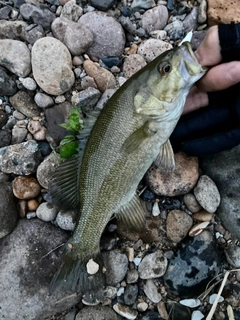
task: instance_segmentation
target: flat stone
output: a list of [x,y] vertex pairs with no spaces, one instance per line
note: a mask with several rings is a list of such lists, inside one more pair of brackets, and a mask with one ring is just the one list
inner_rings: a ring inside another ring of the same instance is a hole
[[80,109],[87,114],[92,112],[94,110],[97,103],[101,96],[101,95],[100,91],[92,87],[90,87],[77,93],[73,95],[71,101],[74,107],[82,108]]
[[20,77],[25,77],[30,73],[31,69],[31,65],[30,52],[28,48],[25,43],[22,42],[17,40],[6,39],[2,39],[1,41],[0,39],[0,65],[6,68],[13,73]]
[[149,39],[141,43],[138,49],[138,54],[142,55],[147,62],[150,62],[160,55],[162,53],[167,50],[173,49],[171,44],[166,42],[159,39]]
[[103,252],[103,256],[104,266],[106,269],[106,283],[109,285],[114,285],[122,281],[124,278],[127,272],[128,266],[128,260],[126,255],[117,250],[113,250],[115,251]]
[[103,56],[117,56],[117,57],[121,56],[124,50],[125,42],[125,34],[123,29],[120,23],[119,23],[113,18],[102,12],[88,12],[79,19],[79,23],[85,27],[92,32],[94,39],[92,44],[88,50],[87,53],[92,56],[99,58]]
[[198,159],[194,157],[189,157],[185,154],[181,152],[175,154],[175,162],[176,166],[174,171],[166,173],[161,171],[154,165],[152,165],[146,174],[146,180],[151,190],[157,194],[165,196],[171,196],[171,197],[185,194],[192,190],[196,184],[199,176],[198,165]]
[[145,60],[142,55],[138,54],[131,54],[125,58],[123,65],[123,72],[126,78],[128,79],[147,64]]
[[0,20],[0,39],[6,39],[21,40],[25,40],[26,34],[26,30],[25,30],[28,25],[26,22],[22,21],[16,21]]
[[71,53],[76,56],[85,53],[92,43],[93,41],[93,36],[91,31],[90,31],[85,27],[79,23],[77,23],[61,17],[62,18],[59,18],[55,19],[51,26],[52,31],[54,36],[58,39],[63,43],[64,43]]
[[0,218],[1,222],[0,233],[0,239],[6,236],[16,227],[18,219],[18,213],[17,208],[13,194],[12,189],[11,183],[5,182],[1,182],[0,195]]
[[151,31],[158,30],[162,30],[166,26],[168,18],[168,11],[166,6],[162,5],[159,5],[155,7],[146,11],[143,15],[142,18],[142,26],[149,34]]
[[33,97],[25,91],[19,90],[14,96],[10,97],[10,102],[14,108],[15,109],[19,111],[26,116],[31,118],[40,115],[40,110],[35,103]]
[[137,311],[123,304],[118,303],[113,305],[113,308],[118,314],[127,319],[133,320],[136,319],[137,315],[138,315]]
[[148,298],[149,299],[153,302],[156,303],[158,303],[161,299],[162,298],[160,293],[159,293],[155,284],[153,280],[152,279],[148,279],[145,284],[143,288],[144,292]]
[[84,68],[87,74],[91,77],[93,77],[98,87],[101,92],[104,92],[105,90],[114,88],[116,85],[116,83],[115,78],[111,72],[99,66],[92,61],[90,60],[86,60],[83,65]]
[[49,37],[45,37],[36,41],[33,46],[32,51],[32,64],[33,74],[34,78],[42,90],[49,94],[56,95],[60,95],[71,89],[71,88],[74,83],[75,79],[74,74],[72,70],[72,63],[71,56],[66,46],[58,40],[54,38]]
[[[1,298],[0,319],[11,319],[20,320],[24,319],[33,320],[38,320],[50,318],[56,313],[66,310],[79,302],[81,297],[74,293],[59,292],[49,295],[49,287],[53,276],[60,266],[61,262],[59,255],[58,250],[53,250],[62,243],[66,242],[68,235],[62,230],[49,223],[43,222],[38,219],[27,220],[22,218],[12,233],[6,237],[0,240],[0,249],[1,253],[0,266],[0,286]],[[22,302],[27,300],[27,304]],[[31,312],[28,311],[31,307]]]
[[202,208],[201,206],[198,202],[196,198],[193,193],[189,193],[185,195],[184,194],[183,200],[185,204],[188,209],[189,210],[193,213],[195,213],[199,212]]
[[39,39],[44,37],[45,36],[45,32],[42,26],[40,25],[36,25],[36,26],[31,29],[32,30],[27,31],[26,36],[26,41],[32,45]]
[[232,22],[236,23],[240,21],[240,9],[239,4],[237,0],[208,0],[208,8],[207,12],[208,18],[208,25],[210,26],[222,23],[225,24],[229,24]]
[[206,175],[202,175],[194,189],[194,194],[197,200],[202,207],[207,211],[211,213],[214,213],[217,209],[220,203],[220,195],[216,185],[212,179]]
[[140,278],[143,279],[150,279],[160,277],[165,273],[167,266],[167,260],[164,256],[162,251],[158,250],[156,252],[146,255],[141,262],[138,268]]
[[193,222],[192,218],[188,214],[183,211],[179,210],[173,210],[168,213],[166,223],[167,237],[171,240],[177,243],[181,242],[187,235],[189,231],[193,224]]
[[45,29],[50,29],[51,24],[55,18],[55,14],[46,8],[43,7],[42,9],[30,3],[25,3],[20,6],[20,12],[24,19],[32,21],[32,22],[40,25]]

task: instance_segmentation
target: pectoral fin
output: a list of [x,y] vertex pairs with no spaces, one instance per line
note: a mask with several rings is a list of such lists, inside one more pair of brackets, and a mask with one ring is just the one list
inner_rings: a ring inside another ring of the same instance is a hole
[[155,165],[160,169],[167,171],[172,171],[176,168],[175,167],[174,153],[170,142],[169,139],[168,139],[165,144],[163,144],[161,148],[158,156],[154,162]]
[[144,226],[145,220],[145,212],[141,203],[139,196],[136,194],[127,204],[121,207],[119,211],[115,215],[118,220],[129,226],[139,230]]

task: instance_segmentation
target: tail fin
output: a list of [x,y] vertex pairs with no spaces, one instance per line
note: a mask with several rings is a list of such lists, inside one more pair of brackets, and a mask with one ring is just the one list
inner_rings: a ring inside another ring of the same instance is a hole
[[[90,304],[104,301],[104,295],[103,293],[105,285],[105,276],[103,270],[103,265],[101,260],[100,255],[90,256],[80,259],[74,256],[72,250],[64,249],[64,251],[61,258],[62,258],[63,263],[61,267],[54,276],[51,283],[50,288],[50,294],[57,291],[67,291],[76,292],[82,295],[84,300],[85,301]],[[87,265],[90,259],[93,259],[94,261],[99,267],[98,271],[94,274],[89,274],[87,270]]]

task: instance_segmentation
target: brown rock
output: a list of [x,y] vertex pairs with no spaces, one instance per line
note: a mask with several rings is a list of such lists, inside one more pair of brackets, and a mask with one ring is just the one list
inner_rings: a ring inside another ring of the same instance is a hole
[[15,196],[19,199],[26,200],[34,199],[35,198],[40,194],[41,188],[40,184],[38,182],[35,178],[23,176],[19,176],[15,178],[13,182],[13,192]]
[[188,157],[184,152],[180,152],[175,154],[175,161],[176,167],[173,172],[164,172],[159,169],[154,165],[152,165],[145,175],[146,181],[150,188],[153,192],[159,195],[168,196],[175,196],[182,195],[187,193],[194,187],[197,182],[199,176],[198,167],[198,159],[195,157]]
[[197,213],[193,214],[193,219],[199,221],[205,222],[206,221],[211,221],[211,218],[212,220],[214,214],[212,213],[207,212],[206,210],[203,210]]
[[127,79],[131,77],[134,74],[141,69],[147,64],[144,58],[139,54],[132,54],[127,57],[126,58],[123,65],[123,70],[124,74]]
[[239,1],[237,0],[208,0],[208,25],[210,26],[222,23],[227,24],[231,23],[232,22],[236,22],[234,23],[240,22],[240,10]]
[[22,219],[23,218],[25,217],[28,210],[27,203],[27,201],[25,200],[19,200],[18,205],[18,209],[19,215]]
[[114,77],[111,72],[99,66],[92,61],[90,60],[86,60],[83,65],[84,68],[87,74],[94,79],[100,91],[103,92],[107,89],[114,88],[116,84],[115,78]]
[[35,211],[39,206],[39,202],[37,200],[33,199],[31,201],[30,199],[27,203],[27,206],[29,211]]
[[168,213],[168,214],[166,222],[167,236],[168,238],[174,242],[178,243],[187,236],[188,232],[192,226],[193,222],[191,217],[186,213],[184,211],[178,210],[173,210]]

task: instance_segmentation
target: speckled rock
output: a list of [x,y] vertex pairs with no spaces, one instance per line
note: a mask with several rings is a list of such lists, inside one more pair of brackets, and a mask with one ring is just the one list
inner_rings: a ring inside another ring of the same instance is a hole
[[216,185],[213,180],[209,177],[205,175],[202,175],[194,189],[194,194],[197,200],[202,207],[207,211],[211,213],[214,213],[217,209],[220,203],[220,195]]
[[192,218],[186,213],[184,211],[178,210],[173,210],[168,213],[166,223],[167,237],[178,244],[180,242],[187,236],[188,232],[192,226],[193,222]]
[[45,29],[50,29],[51,24],[55,18],[55,17],[54,13],[53,13],[45,7],[46,8],[43,7],[42,9],[30,3],[25,3],[20,6],[20,12],[24,19],[29,20],[35,23],[40,25]]
[[[69,294],[65,292],[49,295],[49,287],[52,277],[59,267],[61,263],[57,250],[52,250],[67,240],[68,236],[64,231],[54,226],[50,223],[43,222],[38,219],[27,220],[22,218],[12,233],[6,237],[0,240],[0,250],[1,254],[0,265],[0,292],[5,292],[1,297],[1,301],[0,318],[20,320],[24,319],[33,320],[40,320],[50,317],[54,314],[67,309],[80,302],[80,297],[74,293]],[[22,301],[28,301],[27,305]],[[29,306],[31,306],[31,312],[29,312]]]
[[75,320],[117,320],[117,314],[110,308],[106,306],[96,306],[92,307],[88,306],[90,307],[84,307],[77,315]]
[[73,55],[80,55],[83,53],[85,53],[90,46],[93,40],[93,36],[91,32],[85,27],[80,24],[61,17],[54,20],[51,27],[54,36],[66,45],[66,46]]
[[119,23],[112,17],[110,17],[106,14],[102,12],[88,12],[79,19],[79,23],[90,30],[94,37],[93,43],[90,47],[87,52],[89,55],[94,56],[99,58],[102,56],[121,56],[124,50],[125,42],[125,35],[123,29]]
[[193,298],[197,296],[205,290],[206,286],[210,280],[220,273],[221,270],[222,256],[217,247],[209,231],[205,230],[199,235],[193,238],[188,238],[184,241],[182,241],[179,248],[169,262],[168,268],[164,276],[164,281],[169,294],[175,296],[179,296],[182,298]]
[[71,0],[67,2],[66,2],[63,7],[61,13],[61,17],[65,18],[72,21],[77,22],[81,16],[83,12],[83,11],[82,7],[77,4],[76,5],[76,0]]
[[123,72],[125,76],[127,79],[131,77],[134,74],[141,69],[147,64],[145,60],[142,55],[138,54],[131,54],[125,58],[123,66]]
[[27,77],[27,78],[20,79],[20,80],[25,88],[31,91],[32,91],[36,90],[37,86],[36,82],[31,77]]
[[102,110],[111,96],[117,91],[117,88],[113,88],[115,89],[108,89],[103,93],[96,106],[95,105],[95,110]]
[[132,305],[136,302],[138,295],[138,286],[136,285],[127,285],[124,291],[124,301],[126,305]]
[[10,21],[1,19],[0,22],[0,39],[6,39],[21,40],[25,40],[26,32],[26,30],[25,30],[28,25],[26,22],[22,21]]
[[234,23],[240,22],[240,9],[239,4],[237,0],[208,0],[208,12],[207,10],[208,18],[208,25],[210,26],[221,23],[226,24],[228,24],[232,22],[236,22]]
[[109,285],[114,285],[123,280],[127,272],[128,266],[128,260],[126,255],[117,250],[107,252],[103,252],[103,258],[104,266],[106,269],[106,283]]
[[59,164],[58,158],[54,152],[51,153],[51,154],[46,157],[45,158],[42,163],[38,166],[37,171],[37,177],[38,181],[43,188],[47,189],[49,188],[49,184],[52,178],[52,176],[56,168]]
[[18,214],[16,205],[12,190],[11,184],[7,182],[1,182],[0,195],[0,218],[1,222],[0,233],[0,238],[2,238],[9,234],[16,227],[18,219]]
[[166,6],[162,5],[159,5],[155,7],[146,11],[143,15],[142,18],[142,27],[149,33],[154,30],[159,30],[164,29],[165,25],[166,27],[168,16],[168,11]]
[[90,60],[86,60],[83,65],[84,68],[86,72],[89,76],[93,77],[100,91],[103,92],[107,89],[110,89],[115,87],[116,83],[115,79],[112,73],[107,70],[106,69],[99,66],[92,61]]
[[72,63],[71,56],[68,50],[65,45],[58,40],[54,38],[49,37],[45,37],[36,41],[33,46],[32,51],[32,64],[33,74],[34,78],[42,90],[43,90],[47,93],[54,95],[60,95],[64,93],[70,89],[75,81],[74,74],[72,70]]
[[149,39],[141,43],[138,49],[138,53],[142,55],[148,63],[154,59],[162,53],[167,50],[171,49],[172,47],[172,45],[159,39]]
[[28,31],[26,34],[26,41],[32,45],[39,39],[44,37],[45,36],[45,32],[42,26],[40,25],[36,25],[36,26],[29,30]]
[[36,172],[37,168],[42,161],[42,157],[40,152],[38,148],[38,144],[33,140],[29,140],[29,141],[1,148],[0,151],[0,170],[6,173],[13,173],[17,175],[28,175]]
[[151,254],[146,255],[141,262],[138,269],[140,278],[143,279],[148,279],[160,277],[165,273],[167,266],[167,260],[164,256],[162,251],[158,250],[157,251]]
[[78,212],[75,210],[72,210],[64,212],[60,211],[59,211],[56,218],[56,222],[59,227],[64,230],[72,231],[75,229]]
[[30,72],[31,71],[31,67],[30,52],[26,44],[20,41],[16,40],[7,39],[4,39],[0,40],[0,65],[6,68],[10,71],[18,76],[22,77],[26,77]]
[[56,218],[58,211],[58,209],[50,203],[44,202],[40,204],[36,211],[36,214],[38,218],[42,220],[47,222],[52,221]]
[[167,196],[175,196],[185,194],[189,192],[196,184],[199,176],[198,167],[198,159],[194,157],[189,157],[185,154],[181,152],[175,154],[175,161],[176,167],[174,171],[169,173],[162,172],[153,164],[146,174],[146,180],[151,190],[157,194]]
[[17,176],[13,181],[13,192],[14,194],[18,199],[27,200],[36,198],[40,193],[41,189],[41,187],[37,180],[35,178],[31,177],[21,176]]
[[15,109],[19,111],[26,116],[29,117],[39,116],[40,114],[40,110],[35,103],[32,97],[27,92],[20,90],[14,96],[10,97],[10,102],[14,108]]
[[184,38],[185,33],[184,30],[184,26],[181,20],[176,19],[178,20],[175,20],[171,23],[167,25],[164,29],[167,33],[170,39],[174,41]]

